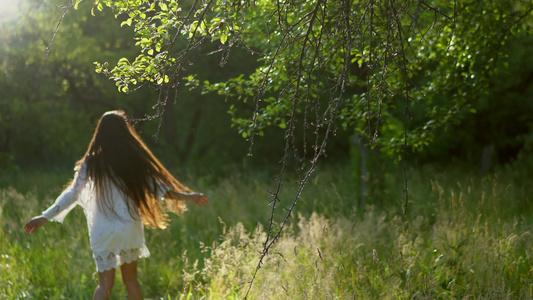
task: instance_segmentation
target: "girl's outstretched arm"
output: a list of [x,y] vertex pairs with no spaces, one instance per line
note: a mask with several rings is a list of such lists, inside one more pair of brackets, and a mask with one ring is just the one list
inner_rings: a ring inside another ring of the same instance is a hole
[[199,206],[202,206],[208,203],[208,199],[204,194],[200,193],[184,193],[172,190],[169,190],[165,195],[165,197],[168,197],[174,200],[179,200],[186,201]]
[[32,233],[47,223],[48,221],[45,217],[41,216],[40,216],[32,218],[29,222],[28,221],[24,227],[24,230],[28,233]]

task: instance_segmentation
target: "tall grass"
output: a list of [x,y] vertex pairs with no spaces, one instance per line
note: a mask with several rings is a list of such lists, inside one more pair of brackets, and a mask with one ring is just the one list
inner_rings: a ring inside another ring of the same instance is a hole
[[[308,184],[291,222],[267,256],[250,290],[251,299],[533,299],[533,210],[531,206],[531,188],[525,182],[519,182],[506,170],[482,178],[459,170],[450,169],[443,171],[428,167],[409,171],[410,201],[407,214],[402,215],[403,176],[384,176],[379,189],[369,194],[367,207],[358,207],[356,190],[347,167],[332,167],[318,171]],[[266,235],[264,225],[270,216],[269,193],[275,184],[270,177],[257,173],[237,172],[230,176],[214,180],[214,173],[183,180],[197,190],[207,194],[211,201],[208,207],[191,207],[186,214],[174,218],[168,230],[147,230],[146,237],[152,256],[140,261],[140,279],[145,297],[156,299],[242,299],[246,293]],[[95,269],[88,243],[85,219],[80,209],[75,209],[66,219],[64,225],[50,223],[31,236],[21,231],[24,222],[50,204],[61,186],[42,186],[21,191],[19,182],[16,189],[7,187],[0,191],[0,299],[90,299],[96,284]],[[280,207],[287,206],[292,200],[296,180],[286,179]],[[118,277],[112,299],[126,298],[125,290]],[[275,216],[276,223],[281,221],[284,212],[280,209]],[[41,174],[28,179],[28,185],[39,180]],[[375,204],[372,199],[382,199]]]

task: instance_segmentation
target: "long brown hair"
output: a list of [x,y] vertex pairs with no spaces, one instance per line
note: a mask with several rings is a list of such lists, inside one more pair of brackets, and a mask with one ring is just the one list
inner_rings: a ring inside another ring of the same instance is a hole
[[180,201],[168,200],[163,202],[157,199],[158,189],[161,184],[180,192],[191,191],[173,177],[170,173],[151,152],[141,139],[130,123],[127,117],[123,111],[111,111],[105,113],[99,121],[87,151],[83,158],[76,164],[79,168],[84,161],[87,166],[87,175],[94,183],[97,195],[98,208],[107,214],[114,213],[112,203],[106,192],[109,188],[108,184],[113,183],[119,190],[123,192],[127,199],[126,203],[132,216],[132,209],[136,209],[140,214],[141,218],[145,224],[164,229],[168,223],[168,210],[178,214],[186,210],[184,203]]

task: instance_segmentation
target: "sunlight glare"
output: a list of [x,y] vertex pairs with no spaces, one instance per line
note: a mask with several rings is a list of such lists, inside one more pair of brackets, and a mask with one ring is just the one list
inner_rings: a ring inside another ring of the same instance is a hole
[[15,17],[17,13],[19,10],[22,0],[0,0],[0,18],[5,19],[3,18],[8,18]]

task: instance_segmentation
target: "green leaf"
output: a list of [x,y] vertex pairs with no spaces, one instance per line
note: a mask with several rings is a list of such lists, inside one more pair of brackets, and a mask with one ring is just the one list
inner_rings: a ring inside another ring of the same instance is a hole
[[223,44],[225,44],[228,38],[228,35],[226,34],[224,34],[220,36],[220,42]]

